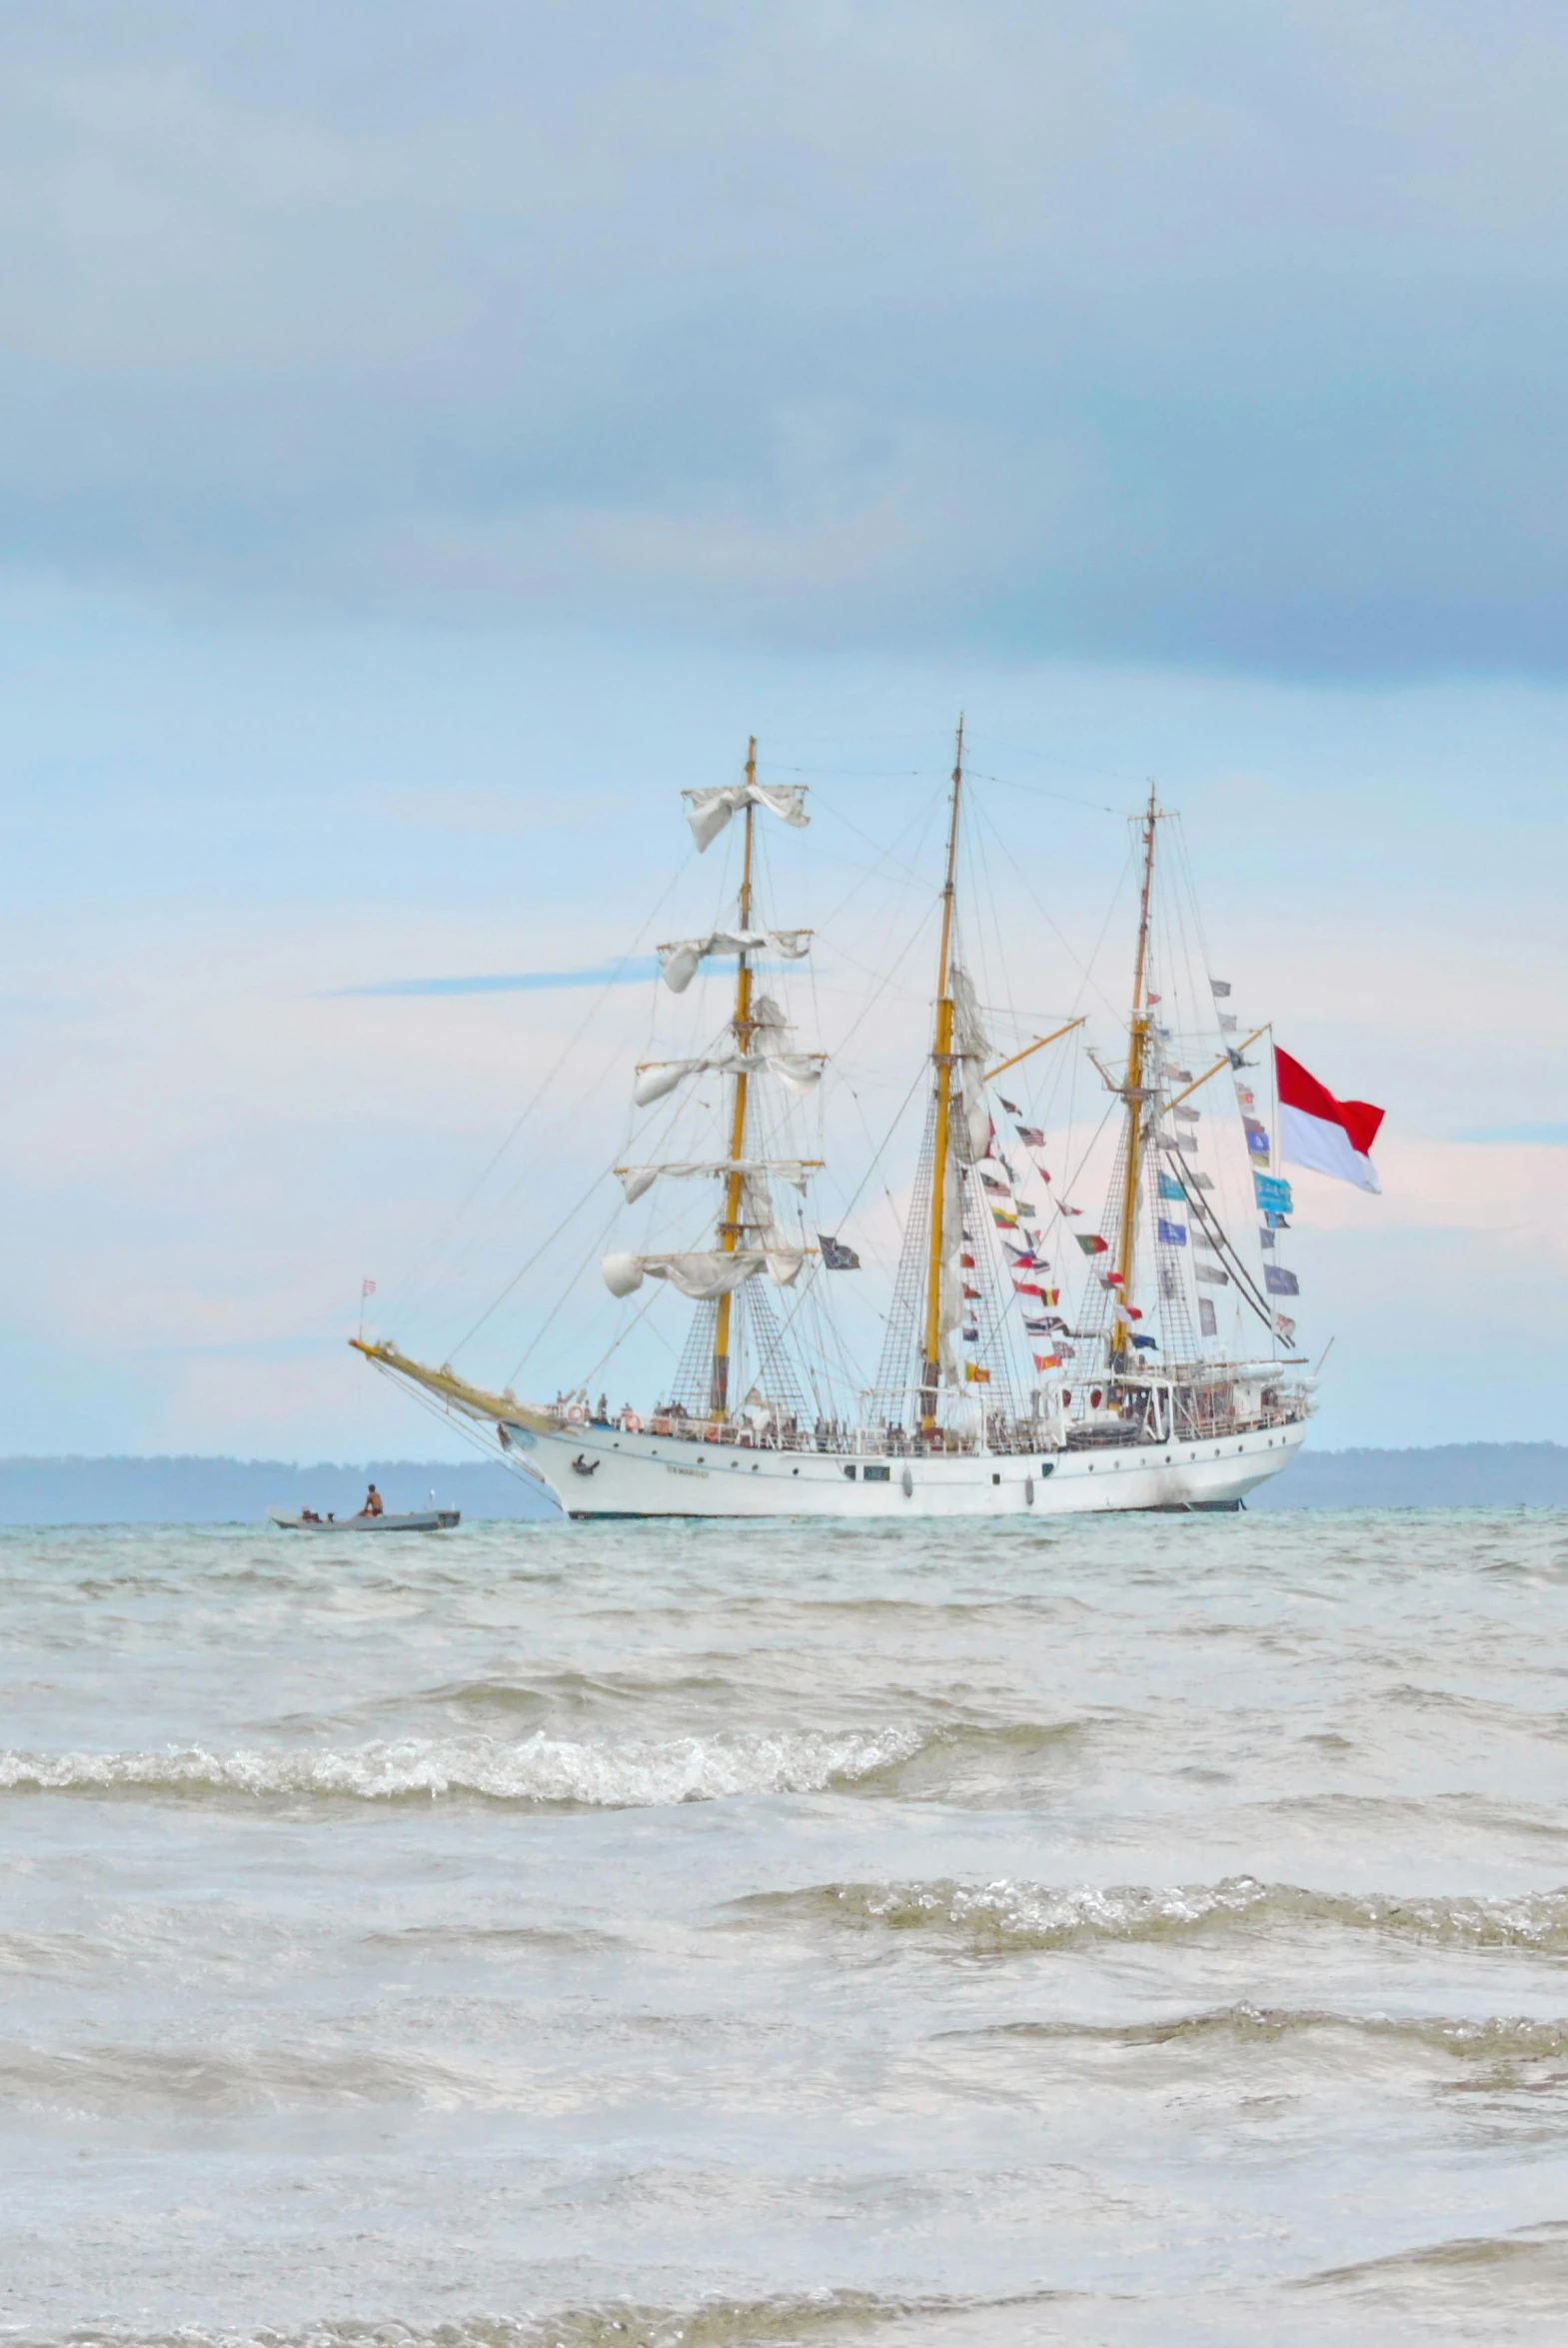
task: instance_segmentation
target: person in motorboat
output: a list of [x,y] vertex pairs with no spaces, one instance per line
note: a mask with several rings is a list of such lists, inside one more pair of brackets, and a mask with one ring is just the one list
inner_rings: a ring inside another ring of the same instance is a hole
[[384,1501],[375,1485],[372,1481],[369,1486],[365,1502],[359,1513],[362,1517],[381,1517],[384,1512]]
[[318,1513],[308,1506],[304,1506],[301,1511],[301,1523],[319,1523],[323,1520]]

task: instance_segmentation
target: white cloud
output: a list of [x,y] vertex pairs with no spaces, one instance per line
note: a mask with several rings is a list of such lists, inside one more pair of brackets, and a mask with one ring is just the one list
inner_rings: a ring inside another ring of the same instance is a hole
[[1549,11],[1364,8],[1115,5],[831,5],[779,12],[633,9],[488,11],[457,44],[435,0],[264,12],[237,39],[209,10],[129,0],[114,20],[38,11],[0,38],[0,278],[9,323],[0,512],[16,560],[196,604],[486,619],[611,613],[764,642],[1005,644],[1017,651],[1192,660],[1298,674],[1560,665],[1565,502],[1556,396],[1567,184],[1549,119],[1568,36]]

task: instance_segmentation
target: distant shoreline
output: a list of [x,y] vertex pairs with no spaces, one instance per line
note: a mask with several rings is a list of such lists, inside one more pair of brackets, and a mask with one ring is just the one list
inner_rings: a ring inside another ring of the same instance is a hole
[[[380,1459],[356,1464],[192,1456],[0,1457],[0,1526],[141,1523],[262,1523],[270,1507],[308,1501],[320,1510],[347,1513],[359,1507],[368,1481],[375,1480],[393,1507],[426,1505],[431,1491],[470,1520],[545,1520],[557,1513],[537,1492],[497,1463]],[[1258,1513],[1297,1509],[1568,1506],[1568,1444],[1519,1442],[1453,1444],[1401,1449],[1308,1450],[1279,1478],[1251,1497],[1247,1506]]]

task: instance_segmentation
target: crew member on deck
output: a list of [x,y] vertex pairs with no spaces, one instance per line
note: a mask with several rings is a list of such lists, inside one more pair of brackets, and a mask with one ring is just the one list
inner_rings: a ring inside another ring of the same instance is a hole
[[366,1500],[360,1512],[363,1517],[379,1517],[385,1512],[383,1499],[373,1481],[368,1488]]

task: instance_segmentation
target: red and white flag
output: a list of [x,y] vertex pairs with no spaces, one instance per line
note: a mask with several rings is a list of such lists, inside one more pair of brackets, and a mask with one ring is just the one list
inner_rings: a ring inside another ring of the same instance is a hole
[[1292,1057],[1275,1047],[1280,1157],[1286,1161],[1351,1182],[1368,1191],[1380,1192],[1381,1186],[1369,1153],[1386,1113],[1362,1102],[1339,1102]]

